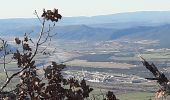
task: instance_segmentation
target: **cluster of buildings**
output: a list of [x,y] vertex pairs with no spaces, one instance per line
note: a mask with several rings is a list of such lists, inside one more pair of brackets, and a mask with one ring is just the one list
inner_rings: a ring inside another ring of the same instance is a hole
[[74,77],[78,79],[79,80],[85,79],[87,81],[92,82],[96,82],[101,83],[99,82],[108,83],[145,83],[150,82],[144,78],[134,75],[129,75],[118,73],[114,73],[98,72],[93,72],[85,71],[81,70],[83,71],[71,70],[66,70],[68,71],[64,71],[63,73],[66,78],[69,78]]

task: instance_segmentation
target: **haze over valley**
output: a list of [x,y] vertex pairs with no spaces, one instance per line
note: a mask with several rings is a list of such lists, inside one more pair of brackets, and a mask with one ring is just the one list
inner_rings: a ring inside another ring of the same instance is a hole
[[[47,63],[52,60],[56,61],[60,63],[65,63],[67,66],[63,73],[64,73],[65,77],[72,77],[76,76],[81,79],[81,78],[85,78],[88,82],[93,83],[99,84],[104,88],[110,89],[115,88],[114,90],[123,92],[128,91],[153,91],[155,90],[153,82],[145,79],[145,77],[148,77],[152,74],[148,74],[148,72],[143,66],[139,60],[137,55],[141,55],[149,61],[153,62],[157,65],[159,69],[167,75],[170,75],[170,39],[170,11],[145,11],[141,12],[133,12],[121,13],[109,15],[104,15],[88,17],[64,17],[56,26],[51,33],[58,33],[52,39],[51,44],[44,44],[48,47],[44,55],[39,55],[38,62],[37,64],[40,68],[42,63]],[[29,18],[25,19],[19,18],[17,19],[0,19],[0,36],[10,41],[9,43],[12,48],[18,48],[13,45],[13,37],[20,37],[24,36],[24,33],[31,33],[31,37],[36,40],[36,34],[40,31],[39,29],[40,25],[38,19]],[[39,48],[42,50],[45,48],[43,46]],[[114,84],[120,84],[118,86]],[[135,84],[132,86],[130,85]]]

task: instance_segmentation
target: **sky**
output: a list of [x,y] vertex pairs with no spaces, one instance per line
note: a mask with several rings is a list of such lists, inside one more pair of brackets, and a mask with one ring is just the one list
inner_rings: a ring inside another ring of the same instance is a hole
[[43,8],[47,9],[51,9],[55,8],[59,9],[59,12],[64,16],[91,16],[102,15],[118,13],[126,12],[145,11],[170,11],[170,0],[0,0],[0,17],[1,19],[6,18],[31,18],[36,16],[33,14],[36,9],[37,11],[37,12],[41,14]]

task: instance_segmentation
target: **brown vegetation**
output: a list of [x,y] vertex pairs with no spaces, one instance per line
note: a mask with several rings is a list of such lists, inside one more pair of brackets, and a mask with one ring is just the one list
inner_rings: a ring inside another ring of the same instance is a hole
[[[5,58],[8,53],[6,51],[6,41],[2,39],[1,40],[3,44],[2,48],[5,52],[4,56],[3,54],[4,60],[4,71],[6,74],[6,81],[0,90],[0,99],[7,100],[60,100],[84,100],[84,99],[89,97],[89,93],[93,90],[89,85],[87,85],[85,80],[84,79],[80,82],[74,78],[69,79],[65,79],[61,73],[61,72],[66,66],[63,64],[57,64],[56,62],[52,61],[50,65],[46,66],[44,66],[44,74],[43,72],[44,77],[42,79],[37,73],[38,69],[35,63],[35,57],[40,53],[44,54],[45,50],[45,48],[43,51],[39,51],[39,47],[45,43],[49,40],[51,40],[52,34],[51,36],[51,31],[55,25],[56,24],[53,24],[52,28],[50,24],[47,31],[45,31],[45,25],[46,21],[51,20],[52,22],[56,22],[63,17],[59,14],[57,9],[54,9],[54,11],[48,10],[43,12],[42,17],[42,18],[39,17],[36,11],[35,10],[35,14],[39,20],[41,24],[41,30],[39,34],[38,38],[35,42],[34,40],[33,42],[28,33],[25,34],[23,39],[18,38],[15,38],[15,43],[19,46],[20,50],[19,48],[13,55],[12,59],[16,61],[17,65],[20,70],[17,72],[9,76],[5,66],[8,64],[5,60],[7,58]],[[16,86],[15,90],[5,92],[4,90],[14,77],[19,77],[20,81]],[[111,92],[109,91],[106,96],[106,99],[102,98],[105,100],[116,100],[116,99],[115,95]],[[33,43],[33,46],[29,45]],[[95,98],[91,98],[93,99],[95,100]]]

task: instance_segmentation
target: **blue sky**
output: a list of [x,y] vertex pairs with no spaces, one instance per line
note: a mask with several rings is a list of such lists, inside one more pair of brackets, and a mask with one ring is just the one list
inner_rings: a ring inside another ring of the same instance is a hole
[[0,0],[0,9],[1,15],[0,13],[0,18],[22,18],[35,17],[33,14],[34,10],[37,10],[40,14],[43,8],[49,9],[58,8],[60,13],[64,16],[90,16],[101,15],[117,13],[124,12],[144,11],[165,11],[169,10],[170,12],[170,0]]

